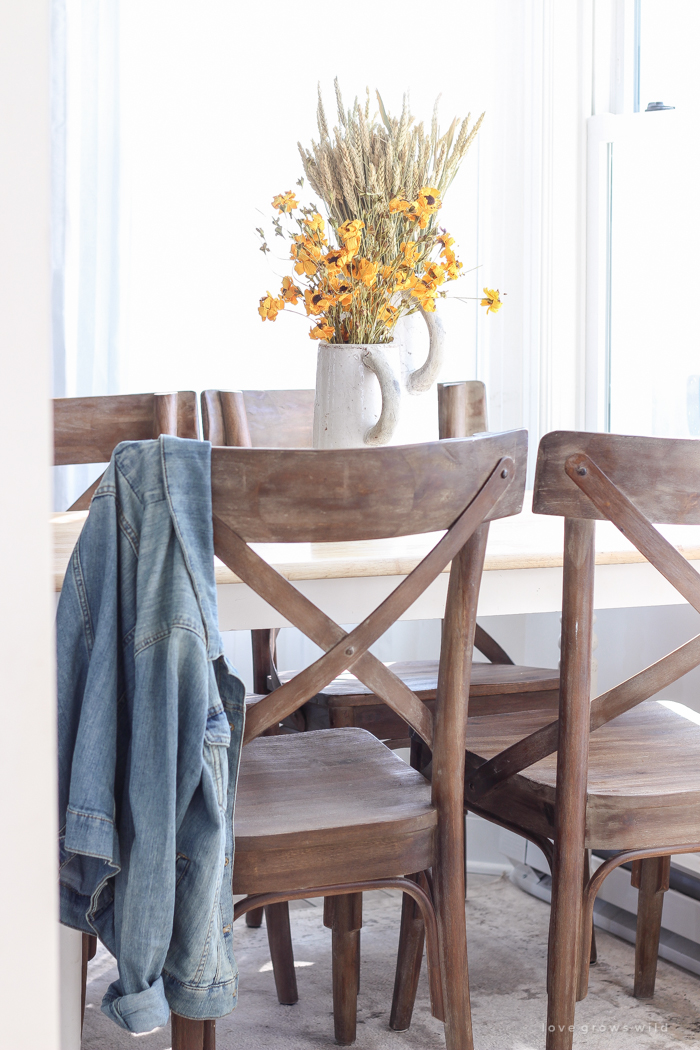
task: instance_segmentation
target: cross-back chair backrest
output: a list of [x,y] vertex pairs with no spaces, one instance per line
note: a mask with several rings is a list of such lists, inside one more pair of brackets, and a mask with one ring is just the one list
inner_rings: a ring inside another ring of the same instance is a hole
[[[108,462],[114,449],[121,441],[153,439],[165,434],[195,439],[199,437],[198,431],[196,393],[192,391],[119,395],[54,399],[54,463],[58,466],[101,463]],[[96,480],[69,509],[74,510],[87,509],[100,479]]]
[[[203,436],[217,446],[300,448],[311,448],[315,391],[311,389],[296,390],[242,390],[237,391],[205,390],[201,396]],[[439,435],[440,439],[468,437],[487,430],[485,385],[477,380],[438,384]],[[255,690],[264,693],[268,688],[268,676],[277,681],[275,632],[257,632],[253,633]],[[513,664],[511,658],[487,632],[477,624],[475,638],[476,648],[495,664]]]
[[204,439],[217,446],[296,448],[312,448],[313,415],[315,394],[314,390],[240,390],[236,391],[206,390],[202,393],[201,404]]
[[589,733],[654,695],[700,664],[700,635],[632,677],[590,701],[595,543],[595,520],[610,520],[695,609],[700,612],[700,576],[678,550],[661,535],[653,524],[700,524],[700,445],[698,441],[577,432],[555,432],[544,436],[539,447],[533,501],[533,512],[565,517],[561,684],[559,718],[480,766],[474,776],[472,790],[478,796],[553,752],[566,748],[573,760],[565,765],[569,786],[585,791]]
[[[486,535],[485,522],[521,511],[527,434],[520,431],[460,440],[394,447],[338,450],[212,449],[212,492],[215,552],[239,577],[326,652],[321,659],[255,704],[247,719],[245,742],[286,718],[348,668],[434,747],[441,736],[437,728],[445,718],[461,734],[465,730],[470,662],[465,654],[472,635]],[[358,541],[435,532],[448,530],[428,556],[362,624],[347,634],[251,550],[250,543]],[[405,684],[367,650],[451,561],[452,565],[441,657],[436,726],[431,714]]]

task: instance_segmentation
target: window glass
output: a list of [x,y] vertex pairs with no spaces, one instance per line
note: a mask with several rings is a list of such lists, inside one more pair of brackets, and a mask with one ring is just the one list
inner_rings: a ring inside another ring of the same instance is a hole
[[700,3],[696,0],[640,0],[640,109],[645,110],[650,103],[661,102],[684,112],[700,113],[700,79],[697,68],[697,43],[700,38]]
[[[700,202],[697,188],[700,183],[700,88],[695,55],[700,28],[700,4],[693,0],[641,0],[640,114],[627,120],[611,146],[608,322],[609,430],[672,437],[700,436],[700,329],[695,306],[696,290],[700,285]],[[649,102],[675,106],[674,110],[644,112]]]

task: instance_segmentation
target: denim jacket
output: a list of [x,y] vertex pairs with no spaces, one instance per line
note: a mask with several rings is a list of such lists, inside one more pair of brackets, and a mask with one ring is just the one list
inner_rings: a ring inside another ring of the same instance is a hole
[[236,1006],[238,974],[232,948],[233,810],[245,710],[243,683],[227,665],[218,628],[211,515],[210,444],[164,436],[157,441],[120,443],[93,499],[89,515],[72,556],[61,593],[57,617],[59,742],[60,909],[63,924],[96,935],[117,958],[120,976],[107,991],[101,1009],[117,1023],[135,1034],[166,1024],[170,1010],[197,1019],[224,1016]]

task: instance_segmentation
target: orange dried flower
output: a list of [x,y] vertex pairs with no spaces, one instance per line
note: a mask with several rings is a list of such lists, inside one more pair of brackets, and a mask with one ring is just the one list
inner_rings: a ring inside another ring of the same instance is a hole
[[325,240],[323,236],[325,229],[325,224],[322,216],[318,213],[314,213],[311,217],[307,216],[303,217],[302,221],[307,228],[312,232],[318,231],[322,235],[322,239]]
[[325,318],[321,318],[311,329],[309,333],[309,337],[316,340],[329,339],[334,335],[334,328],[330,325],[328,323]]
[[267,320],[274,321],[280,311],[284,309],[285,301],[281,298],[274,298],[268,290],[265,296],[261,297],[258,311],[263,321]]
[[276,208],[280,213],[289,213],[297,208],[299,203],[296,198],[295,193],[291,191],[287,191],[286,193],[276,195],[272,201],[272,206]]
[[484,296],[480,305],[487,307],[487,314],[491,312],[497,312],[503,304],[500,298],[499,290],[484,288],[483,290]]
[[364,221],[357,219],[349,220],[339,226],[337,230],[338,235],[348,253],[353,256],[359,251],[361,240],[361,231],[364,227]]
[[401,242],[400,248],[403,255],[406,265],[413,265],[418,261],[420,254],[420,249],[418,244],[414,241]]
[[317,316],[323,313],[330,308],[334,304],[334,300],[327,293],[320,289],[313,291],[307,288],[304,292],[304,298],[307,315]]
[[377,274],[379,268],[378,263],[374,263],[367,259],[362,258],[360,259],[355,259],[346,267],[348,275],[359,281],[367,287],[373,286],[376,281]]
[[285,302],[293,305],[297,304],[299,298],[302,294],[301,288],[294,284],[291,277],[285,276],[283,279],[281,291],[280,293]]

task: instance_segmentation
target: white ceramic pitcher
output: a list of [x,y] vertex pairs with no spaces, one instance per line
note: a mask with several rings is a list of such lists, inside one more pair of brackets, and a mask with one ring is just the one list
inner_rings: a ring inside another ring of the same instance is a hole
[[402,318],[397,322],[393,342],[386,344],[333,344],[321,341],[318,348],[313,443],[315,448],[342,448],[417,442],[437,437],[437,399],[434,385],[442,362],[444,347],[444,330],[437,314],[421,312],[429,337],[428,351],[423,364],[417,367],[416,363],[426,352],[420,345],[425,329],[418,314]]

